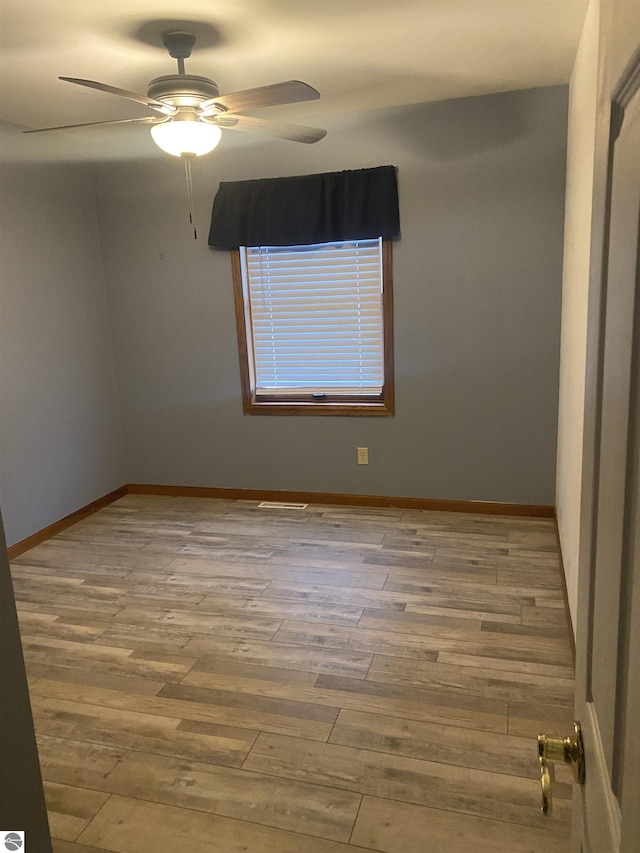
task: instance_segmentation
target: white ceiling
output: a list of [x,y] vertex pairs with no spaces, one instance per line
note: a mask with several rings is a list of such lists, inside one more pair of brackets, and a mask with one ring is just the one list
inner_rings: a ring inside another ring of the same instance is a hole
[[[150,78],[175,72],[175,63],[160,44],[160,33],[176,22],[199,38],[186,70],[215,79],[222,94],[288,79],[301,79],[321,91],[321,101],[259,111],[256,115],[330,128],[358,111],[565,83],[569,80],[588,0],[303,0],[55,0],[0,0],[0,144],[4,154],[62,159],[159,156],[145,127],[129,126],[22,136],[19,129],[147,115],[145,108],[117,97],[57,80],[58,75],[82,77],[143,93]],[[249,135],[229,132],[230,144],[245,144]]]

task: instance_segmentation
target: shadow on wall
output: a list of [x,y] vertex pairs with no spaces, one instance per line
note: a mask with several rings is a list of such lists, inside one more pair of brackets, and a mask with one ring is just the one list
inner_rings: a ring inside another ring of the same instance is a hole
[[530,108],[522,100],[522,92],[473,97],[417,104],[367,113],[363,121],[358,124],[358,131],[366,130],[387,136],[394,146],[401,146],[424,159],[438,161],[452,161],[467,158],[476,154],[510,145],[527,134],[527,122],[523,110]]

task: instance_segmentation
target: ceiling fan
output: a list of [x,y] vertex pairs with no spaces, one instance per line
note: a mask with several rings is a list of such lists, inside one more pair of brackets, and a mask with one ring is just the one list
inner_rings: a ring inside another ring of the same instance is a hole
[[129,124],[145,124],[151,126],[151,134],[155,142],[163,151],[182,158],[185,165],[189,206],[189,219],[194,228],[194,237],[198,239],[194,223],[191,160],[213,150],[221,140],[222,130],[261,132],[274,137],[305,143],[316,143],[327,134],[323,129],[271,121],[243,114],[248,110],[313,100],[320,97],[319,91],[300,81],[292,80],[220,96],[217,84],[209,78],[185,73],[185,60],[190,56],[196,40],[192,34],[182,31],[170,31],[163,34],[162,43],[178,64],[178,73],[159,77],[149,81],[146,96],[99,82],[79,78],[59,77],[64,81],[114,94],[141,104],[159,115],[130,119],[92,122],[27,130],[23,133],[37,133],[81,127]]
[[190,56],[196,40],[192,34],[180,30],[163,33],[163,44],[171,56],[177,60],[178,73],[158,77],[149,82],[146,96],[99,82],[71,77],[59,77],[64,81],[114,94],[141,104],[159,115],[140,118],[86,123],[26,130],[25,133],[35,133],[90,126],[126,124],[151,124],[151,135],[158,146],[169,154],[186,157],[200,156],[213,150],[220,140],[223,129],[263,133],[276,137],[304,143],[315,143],[327,135],[324,129],[275,122],[242,114],[251,109],[301,102],[319,98],[320,94],[312,87],[300,81],[292,80],[220,96],[217,84],[209,78],[185,73],[185,60]]

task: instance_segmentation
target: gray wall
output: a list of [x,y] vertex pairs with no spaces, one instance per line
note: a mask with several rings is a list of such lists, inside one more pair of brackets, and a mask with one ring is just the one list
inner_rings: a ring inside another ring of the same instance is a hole
[[[196,201],[201,240],[194,242],[188,225],[181,164],[173,159],[98,166],[96,170],[98,212],[112,315],[130,466],[129,479],[134,482],[248,488],[266,488],[553,504],[554,492],[567,96],[565,86],[386,110],[346,120],[315,147],[265,139],[218,150],[195,164]],[[219,181],[364,167],[387,163],[398,165],[402,238],[394,247],[396,417],[388,418],[259,417],[242,415],[229,255],[207,249],[206,240],[210,206]],[[356,466],[357,445],[370,447],[370,466]]]
[[0,168],[0,496],[8,544],[15,543],[126,482],[121,417],[95,207],[95,195],[90,167],[10,163]]

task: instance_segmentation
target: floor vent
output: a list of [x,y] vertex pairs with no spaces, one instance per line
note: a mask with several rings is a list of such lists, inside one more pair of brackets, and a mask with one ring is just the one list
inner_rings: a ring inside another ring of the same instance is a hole
[[298,510],[302,510],[307,508],[309,504],[303,503],[286,502],[272,501],[263,501],[258,504],[259,508],[279,509]]

